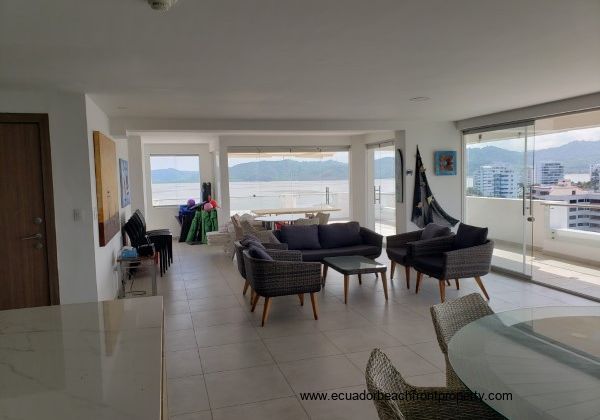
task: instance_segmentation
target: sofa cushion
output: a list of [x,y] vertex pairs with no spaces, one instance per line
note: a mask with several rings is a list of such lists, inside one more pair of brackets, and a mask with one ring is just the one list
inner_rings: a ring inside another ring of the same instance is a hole
[[287,243],[290,250],[309,250],[320,249],[321,247],[319,240],[318,225],[301,226],[289,225],[284,225],[281,230],[280,235],[282,242]]
[[461,223],[458,228],[454,241],[454,249],[460,249],[467,248],[484,244],[487,240],[488,228],[482,228]]
[[325,257],[342,256],[351,256],[356,255],[376,257],[380,254],[381,250],[379,247],[372,245],[353,245],[355,246],[314,250],[302,250],[302,260],[308,262],[317,262],[322,261]]
[[254,245],[250,245],[248,249],[248,251],[249,255],[253,258],[269,261],[273,261],[273,259],[264,248],[261,248]]
[[399,247],[395,248],[387,248],[386,251],[389,258],[389,259],[393,261],[401,264],[405,264],[407,261],[409,253],[409,248],[407,247]]
[[431,239],[444,236],[448,236],[451,232],[450,228],[438,225],[434,223],[429,223],[422,231],[420,240],[424,240]]
[[415,257],[411,259],[411,263],[414,268],[418,271],[430,276],[441,278],[444,268],[444,258],[445,258],[443,254],[437,254],[435,255],[430,255]]
[[345,223],[337,223],[325,225],[318,225],[319,237],[319,241],[322,248],[330,249],[358,245],[362,244],[362,239],[360,233],[360,226],[358,222],[349,222]]

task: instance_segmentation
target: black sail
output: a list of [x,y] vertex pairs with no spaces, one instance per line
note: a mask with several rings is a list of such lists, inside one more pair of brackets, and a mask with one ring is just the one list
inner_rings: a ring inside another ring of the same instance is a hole
[[425,171],[418,148],[417,149],[415,175],[415,182],[413,200],[413,205],[411,221],[421,228],[423,228],[430,223],[451,227],[455,225],[459,222],[443,210],[433,195],[428,183]]

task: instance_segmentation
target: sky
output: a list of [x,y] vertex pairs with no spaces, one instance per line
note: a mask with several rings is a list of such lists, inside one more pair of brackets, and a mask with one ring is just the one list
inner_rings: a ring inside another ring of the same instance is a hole
[[198,172],[200,167],[199,158],[198,156],[158,156],[150,156],[151,170],[163,169],[167,169],[172,168],[177,169],[181,171],[194,171]]

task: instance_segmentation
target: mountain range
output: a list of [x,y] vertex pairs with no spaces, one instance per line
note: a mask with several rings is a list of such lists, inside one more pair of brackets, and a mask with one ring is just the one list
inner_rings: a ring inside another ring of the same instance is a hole
[[[533,159],[535,162],[550,161],[557,161],[563,163],[565,169],[565,173],[589,173],[590,165],[596,163],[600,163],[600,141],[574,141],[561,146],[537,150],[533,153],[529,152],[527,157],[528,165],[531,167]],[[523,165],[523,153],[499,148],[494,146],[487,146],[482,148],[470,148],[467,153],[468,168],[468,172],[472,174],[479,166],[497,163],[502,163],[518,167]]]
[[[348,163],[331,160],[319,161],[300,161],[288,159],[277,161],[257,161],[238,164],[229,168],[229,175],[230,181],[238,182],[275,181],[286,181],[297,180],[306,181],[329,180],[342,180],[348,178]],[[575,141],[564,145],[535,151],[535,155],[529,153],[527,158],[530,166],[534,157],[536,162],[547,161],[558,161],[563,163],[565,167],[565,173],[589,173],[590,164],[600,163],[600,141]],[[524,155],[520,152],[507,150],[493,146],[487,146],[480,148],[471,148],[467,151],[468,171],[471,174],[483,165],[498,163],[502,163],[518,167],[522,165]],[[152,183],[184,183],[199,182],[200,176],[197,171],[184,171],[171,168],[167,169],[152,170]],[[394,158],[390,157],[375,160],[375,170],[379,178],[392,178],[394,174]]]

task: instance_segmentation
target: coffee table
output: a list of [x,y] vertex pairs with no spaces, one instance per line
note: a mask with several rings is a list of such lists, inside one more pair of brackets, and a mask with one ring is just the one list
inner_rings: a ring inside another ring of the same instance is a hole
[[359,284],[362,284],[361,274],[377,273],[381,273],[381,276],[386,300],[388,299],[387,280],[386,274],[387,266],[376,261],[362,256],[339,256],[337,257],[326,257],[323,261],[324,266],[323,273],[323,286],[325,283],[328,267],[330,267],[336,271],[344,275],[344,303],[347,304],[347,299],[349,280],[349,275],[358,275]]

